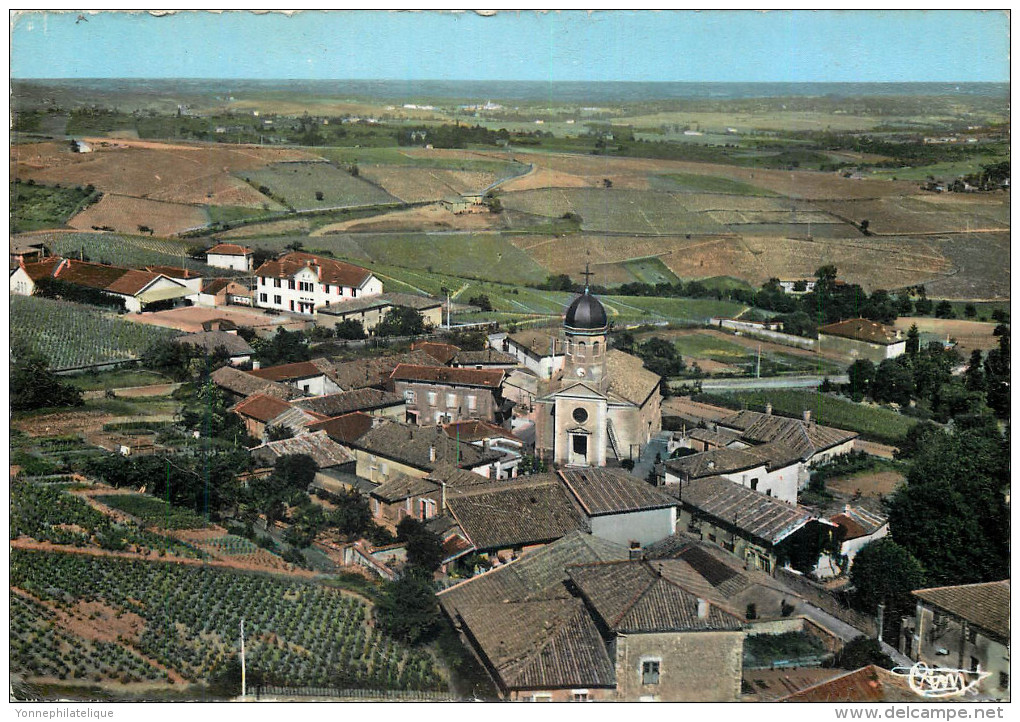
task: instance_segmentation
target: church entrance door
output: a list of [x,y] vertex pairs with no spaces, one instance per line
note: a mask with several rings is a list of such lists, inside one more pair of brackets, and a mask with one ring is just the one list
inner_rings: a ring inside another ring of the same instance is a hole
[[574,465],[588,465],[587,452],[588,454],[588,436],[584,434],[571,434],[571,442],[569,464]]

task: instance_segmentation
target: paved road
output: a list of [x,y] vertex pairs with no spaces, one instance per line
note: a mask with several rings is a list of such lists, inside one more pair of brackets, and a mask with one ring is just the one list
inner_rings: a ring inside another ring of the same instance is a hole
[[[798,376],[766,377],[758,378],[744,378],[706,379],[702,380],[702,389],[706,391],[761,389],[782,389],[815,388],[820,386],[826,378],[833,384],[843,384],[848,383],[848,377],[844,375],[834,375],[830,376],[818,375],[800,375]],[[680,385],[690,381],[671,381],[671,385]]]
[[671,432],[662,432],[653,436],[649,443],[644,448],[631,473],[641,479],[645,479],[655,463],[656,455],[661,455],[662,460],[668,459],[668,440],[671,436]]
[[[810,604],[801,604],[798,611],[832,633],[844,642],[849,641],[864,634],[864,633],[821,609]],[[887,654],[899,665],[910,667],[914,662],[884,641],[881,644],[883,651]]]

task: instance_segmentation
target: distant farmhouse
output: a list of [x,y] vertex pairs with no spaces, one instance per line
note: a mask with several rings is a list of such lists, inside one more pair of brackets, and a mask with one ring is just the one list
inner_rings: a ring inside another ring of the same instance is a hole
[[906,340],[900,331],[867,319],[857,318],[822,326],[818,332],[818,349],[820,353],[829,352],[849,355],[856,358],[868,359],[876,363],[902,355],[906,349]]
[[234,244],[219,244],[206,251],[207,265],[222,268],[249,272],[253,270],[254,251],[249,248]]

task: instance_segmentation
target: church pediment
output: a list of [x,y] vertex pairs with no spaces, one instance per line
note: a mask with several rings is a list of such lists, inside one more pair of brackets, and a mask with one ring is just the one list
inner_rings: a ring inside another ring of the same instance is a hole
[[607,399],[608,397],[596,389],[583,382],[578,382],[564,387],[550,395],[557,396],[575,398]]

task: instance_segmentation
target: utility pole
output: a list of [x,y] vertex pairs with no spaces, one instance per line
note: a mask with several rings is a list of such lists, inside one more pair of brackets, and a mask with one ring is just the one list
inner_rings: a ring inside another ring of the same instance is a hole
[[241,697],[243,701],[246,694],[246,678],[245,655],[244,619],[243,616],[240,623],[241,641],[241,650],[240,654],[241,668]]

